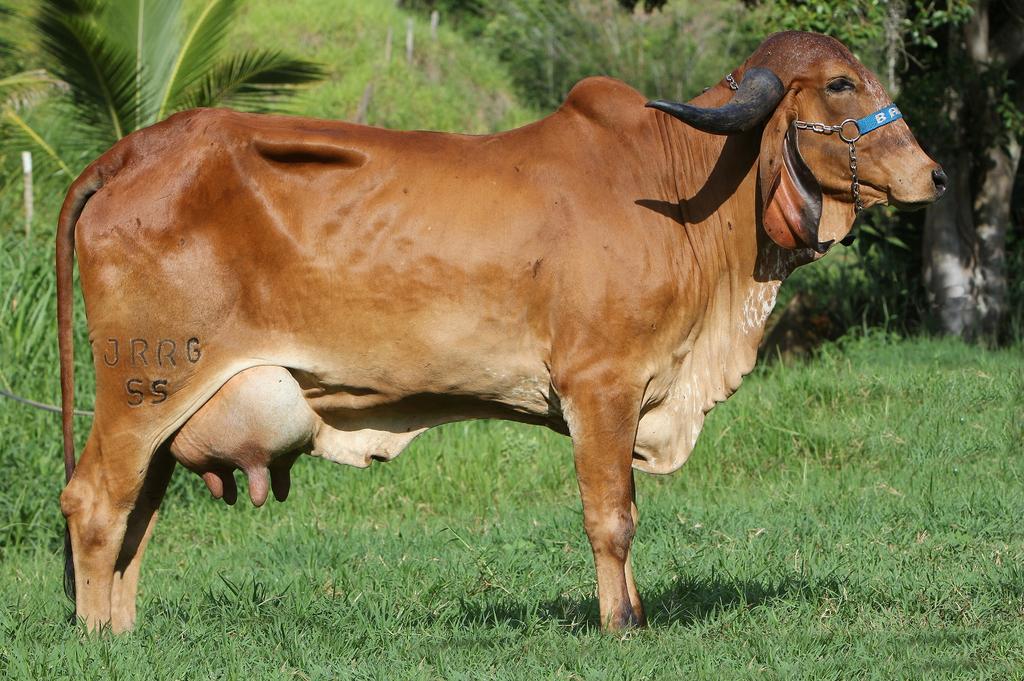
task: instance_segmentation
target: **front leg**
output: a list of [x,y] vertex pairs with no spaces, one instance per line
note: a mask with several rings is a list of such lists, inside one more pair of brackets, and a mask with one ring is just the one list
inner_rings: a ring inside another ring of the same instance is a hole
[[609,630],[645,625],[643,610],[633,582],[629,559],[630,550],[635,531],[635,507],[633,501],[632,457],[639,414],[641,390],[617,387],[609,380],[585,387],[579,386],[563,399],[563,409],[573,442],[576,471],[583,505],[584,526],[592,547],[597,576],[601,626]]
[[[632,555],[631,550],[627,553],[625,564],[625,571],[627,586],[631,603],[640,625],[641,626],[646,626],[647,622],[644,608],[634,578],[631,564],[632,560]],[[631,493],[632,497],[631,510],[634,532],[638,525],[639,514],[636,502],[635,473],[631,472]]]

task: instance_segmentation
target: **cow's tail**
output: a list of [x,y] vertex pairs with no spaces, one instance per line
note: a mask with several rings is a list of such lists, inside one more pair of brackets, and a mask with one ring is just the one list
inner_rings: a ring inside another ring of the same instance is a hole
[[[65,474],[65,483],[69,483],[77,464],[73,434],[74,385],[73,304],[73,280],[75,229],[79,218],[89,198],[100,189],[106,176],[115,168],[121,166],[122,155],[116,147],[87,168],[72,184],[64,201],[58,220],[56,239],[57,316],[61,393],[61,409]],[[64,584],[65,592],[71,600],[75,601],[75,577],[69,527],[65,525],[65,549]]]

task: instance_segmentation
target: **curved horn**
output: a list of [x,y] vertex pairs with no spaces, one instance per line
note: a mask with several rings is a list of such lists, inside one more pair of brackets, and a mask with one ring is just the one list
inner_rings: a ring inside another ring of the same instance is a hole
[[751,68],[745,74],[734,97],[726,104],[717,108],[702,108],[687,104],[658,100],[648,102],[645,106],[660,110],[702,131],[717,134],[728,134],[750,130],[766,118],[776,107],[785,93],[785,88],[779,78],[767,68]]

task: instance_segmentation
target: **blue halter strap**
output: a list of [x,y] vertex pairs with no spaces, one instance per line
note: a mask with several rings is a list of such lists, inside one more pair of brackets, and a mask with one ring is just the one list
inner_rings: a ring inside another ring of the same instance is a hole
[[904,117],[895,104],[890,104],[869,115],[855,121],[859,132],[861,136]]
[[[862,136],[883,126],[902,118],[902,114],[895,104],[890,103],[884,107],[860,119],[847,118],[837,125],[828,125],[821,123],[808,122],[799,120],[795,121],[795,125],[799,129],[809,130],[821,134],[837,134],[845,143],[852,144]],[[848,136],[847,131],[851,125],[855,126],[857,132]]]

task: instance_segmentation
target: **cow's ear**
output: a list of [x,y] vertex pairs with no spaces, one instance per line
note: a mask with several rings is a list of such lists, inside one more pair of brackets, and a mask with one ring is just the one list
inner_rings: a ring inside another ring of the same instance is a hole
[[766,233],[778,245],[788,249],[811,248],[820,253],[825,252],[832,242],[820,243],[818,237],[818,229],[822,213],[822,193],[819,183],[804,160],[799,150],[794,93],[790,93],[781,103],[765,127],[761,142],[759,162],[759,175],[761,206],[761,221]]

